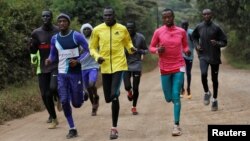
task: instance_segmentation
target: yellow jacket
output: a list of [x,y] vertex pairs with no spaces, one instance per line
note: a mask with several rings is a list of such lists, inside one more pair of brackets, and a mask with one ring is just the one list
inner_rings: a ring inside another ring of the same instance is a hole
[[112,26],[108,26],[104,23],[102,23],[94,28],[91,35],[90,40],[89,46],[90,50],[90,54],[94,57],[97,62],[98,57],[102,57],[106,60],[100,65],[101,69],[101,73],[109,73],[107,74],[113,73],[119,71],[128,70],[128,69],[125,52],[125,48],[127,49],[128,53],[132,54],[131,49],[133,46],[129,33],[126,28],[126,27],[118,23]]

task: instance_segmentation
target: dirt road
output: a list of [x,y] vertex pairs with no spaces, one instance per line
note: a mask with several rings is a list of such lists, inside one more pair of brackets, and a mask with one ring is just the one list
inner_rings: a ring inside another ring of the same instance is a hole
[[[250,91],[250,72],[234,69],[227,65],[224,61],[220,68],[219,81],[219,110],[215,112],[210,111],[212,105],[206,106],[203,105],[202,87],[200,77],[200,73],[197,62],[197,58],[195,58],[192,74],[192,99],[190,100],[182,98],[181,126],[183,131],[183,135],[179,137],[172,137],[171,134],[173,123],[172,103],[166,103],[164,100],[161,88],[158,68],[151,72],[143,74],[140,89],[140,95],[138,103],[138,107],[139,115],[135,116],[130,113],[131,104],[127,99],[123,86],[121,90],[120,103],[120,116],[118,124],[119,136],[118,141],[161,141],[165,140],[172,141],[207,141],[207,124],[250,124]],[[62,112],[58,113],[59,121],[60,123],[57,129],[50,130],[45,122],[48,116],[47,112],[42,112],[33,114],[25,118],[11,121],[3,125],[0,125],[0,141],[67,141],[65,137],[68,132],[68,126]],[[111,105],[104,102],[102,88],[98,89],[100,96],[100,108],[96,117],[91,117],[91,106],[89,100],[79,109],[74,109],[73,114],[79,134],[77,138],[71,139],[71,141],[108,141],[111,124]],[[212,90],[210,78],[209,76],[209,81],[210,89]]]

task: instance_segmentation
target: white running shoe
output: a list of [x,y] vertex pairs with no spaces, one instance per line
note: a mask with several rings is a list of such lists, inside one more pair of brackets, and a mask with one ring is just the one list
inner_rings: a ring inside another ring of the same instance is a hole
[[180,136],[182,134],[181,129],[179,126],[180,125],[174,125],[172,133],[172,136]]

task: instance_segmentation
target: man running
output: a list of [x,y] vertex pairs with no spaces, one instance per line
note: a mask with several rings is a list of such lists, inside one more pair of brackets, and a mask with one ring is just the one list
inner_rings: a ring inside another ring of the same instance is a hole
[[49,117],[47,123],[51,123],[50,124],[48,128],[51,129],[55,129],[58,124],[57,117],[54,105],[54,101],[53,99],[54,95],[58,95],[57,92],[57,73],[58,73],[57,69],[58,61],[55,60],[52,64],[46,66],[45,63],[45,59],[49,56],[50,50],[50,43],[52,36],[58,32],[59,31],[58,27],[52,24],[52,22],[53,16],[51,11],[49,10],[44,10],[43,12],[42,10],[42,15],[43,25],[40,27],[34,30],[31,35],[30,50],[30,54],[35,54],[39,51],[40,60],[39,65],[41,71],[38,75],[39,87],[40,89],[43,102],[49,114]]
[[155,30],[154,34],[152,38],[149,50],[152,53],[159,55],[159,59],[158,64],[160,69],[162,89],[165,97],[166,102],[172,102],[174,110],[174,125],[172,133],[172,136],[180,136],[182,133],[180,126],[181,102],[180,97],[180,93],[181,87],[183,83],[185,68],[185,62],[181,52],[183,52],[188,56],[190,55],[190,51],[189,51],[187,42],[187,38],[185,30],[179,27],[175,26],[174,21],[174,14],[173,10],[169,9],[164,9],[162,13],[162,18],[164,25]]
[[[193,56],[194,58],[193,54],[194,50],[195,47],[193,42],[192,35],[193,30],[187,27],[189,27],[189,22],[187,20],[183,20],[181,24],[181,26],[186,32],[187,37],[188,41],[188,46],[191,53],[190,56],[185,55],[185,53],[183,53],[184,61],[185,59],[186,68],[186,72],[187,86],[186,90],[187,94],[187,98],[190,99],[192,98],[190,86],[191,86],[191,73],[193,61]],[[181,96],[183,96],[185,92],[184,86],[184,82],[186,81],[183,80],[182,90],[181,92]]]
[[130,37],[126,27],[116,22],[115,17],[115,13],[114,9],[110,7],[106,7],[103,12],[104,23],[100,24],[93,29],[90,40],[90,52],[92,56],[94,56],[95,60],[100,64],[102,77],[104,95],[106,103],[112,103],[111,110],[112,108],[112,126],[110,135],[110,139],[118,139],[118,133],[117,126],[119,114],[120,105],[119,103],[120,87],[122,80],[123,72],[127,70],[128,68],[125,55],[125,47],[130,54],[135,51]]
[[[82,76],[83,83],[84,89],[88,89],[83,91],[88,94],[86,94],[86,96],[88,95],[92,105],[92,116],[96,116],[99,105],[99,96],[97,93],[96,83],[98,78],[99,65],[94,59],[92,56],[88,56],[81,62]],[[86,24],[83,24],[80,30],[81,34],[84,35],[88,43],[92,32],[93,28],[89,23],[84,23]]]
[[80,108],[84,102],[83,93],[83,88],[81,76],[81,63],[80,65],[81,60],[90,55],[89,54],[88,44],[84,37],[78,32],[74,31],[70,29],[70,18],[66,13],[62,13],[57,17],[57,21],[60,31],[59,33],[54,35],[51,40],[51,49],[49,57],[46,61],[47,65],[54,62],[55,60],[59,60],[58,69],[58,89],[60,100],[62,104],[63,111],[69,125],[69,132],[66,136],[67,139],[75,137],[79,134],[78,133],[73,120],[71,104],[76,108]]
[[208,74],[208,70],[209,64],[211,67],[211,73],[213,85],[213,96],[211,110],[213,111],[217,111],[218,109],[218,103],[217,99],[218,93],[218,82],[219,66],[221,63],[221,48],[226,46],[227,44],[227,38],[221,28],[212,21],[212,17],[213,15],[211,10],[209,9],[204,9],[202,12],[203,20],[204,21],[197,25],[192,34],[193,39],[196,46],[196,49],[198,53],[199,63],[200,61],[201,78],[204,91],[204,105],[209,105],[210,103],[210,98],[212,94],[211,93],[208,86],[207,79]]
[[[147,44],[146,46],[145,37],[140,33],[136,32],[136,25],[134,21],[128,21],[126,24],[126,26],[128,30],[134,46],[137,50],[136,53],[132,54],[126,54],[128,66],[128,71],[125,71],[123,80],[124,80],[125,89],[128,93],[127,98],[128,96],[129,101],[133,101],[131,111],[133,115],[137,115],[138,113],[137,109],[136,108],[139,95],[139,87],[141,75],[142,67],[142,63],[143,57],[147,52],[148,54]],[[131,82],[131,76],[132,78],[132,85]]]

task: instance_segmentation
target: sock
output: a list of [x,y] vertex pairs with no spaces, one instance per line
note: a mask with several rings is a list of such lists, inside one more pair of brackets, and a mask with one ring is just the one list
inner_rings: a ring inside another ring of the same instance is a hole
[[174,124],[178,126],[179,124],[179,122],[174,122],[176,123]]
[[76,129],[76,127],[72,127],[71,129],[70,127],[70,131],[72,129]]
[[209,94],[209,90],[208,92],[205,92],[205,94]]

